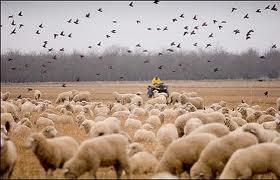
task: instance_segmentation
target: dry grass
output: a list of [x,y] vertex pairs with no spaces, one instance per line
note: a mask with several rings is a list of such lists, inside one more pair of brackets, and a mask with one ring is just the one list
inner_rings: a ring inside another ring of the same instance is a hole
[[[247,103],[252,105],[259,104],[263,110],[269,107],[275,107],[275,102],[278,97],[280,97],[280,80],[276,81],[266,81],[262,82],[254,81],[171,81],[166,83],[169,85],[170,92],[175,91],[179,92],[184,91],[193,91],[198,92],[201,97],[204,98],[206,105],[223,100],[228,103],[229,107],[233,108],[243,100]],[[105,102],[112,101],[112,92],[117,91],[121,93],[142,91],[145,96],[146,91],[146,87],[149,82],[122,82],[118,83],[104,82],[82,82],[78,83],[66,83],[68,87],[61,87],[61,83],[52,83],[8,84],[1,84],[1,92],[10,91],[13,99],[20,94],[24,97],[28,97],[33,99],[33,91],[27,93],[27,88],[39,89],[43,94],[42,98],[54,101],[58,93],[65,91],[76,89],[77,90],[86,90],[92,93],[92,101],[100,101]],[[18,154],[18,160],[11,178],[44,178],[45,174],[43,169],[40,164],[31,151],[24,148],[24,143],[26,138],[30,132],[25,132],[19,136],[17,135],[11,135],[11,139],[15,142]],[[59,135],[68,135],[73,137],[80,142],[87,139],[87,135],[79,130],[77,126],[72,124],[66,125],[56,125]],[[115,178],[115,174],[112,168],[100,168],[97,173],[98,178]],[[144,143],[147,150],[152,151],[156,148],[154,143]],[[62,170],[58,170],[54,173],[56,178],[63,178]],[[134,178],[147,178],[151,176],[151,175],[143,175],[131,176]],[[127,130],[123,128],[132,138],[135,130]],[[31,119],[33,122],[38,118],[39,114],[34,114]],[[269,97],[264,96],[264,91],[269,91]],[[33,132],[41,131],[39,130],[41,129],[33,128]],[[87,174],[86,174],[81,177],[87,178]],[[122,119],[122,128],[124,123]]]

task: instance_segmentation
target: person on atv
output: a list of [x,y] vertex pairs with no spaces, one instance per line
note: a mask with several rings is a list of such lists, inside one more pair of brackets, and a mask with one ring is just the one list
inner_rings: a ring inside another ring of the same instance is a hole
[[152,85],[155,86],[156,86],[162,83],[159,77],[157,76],[153,78],[152,81]]

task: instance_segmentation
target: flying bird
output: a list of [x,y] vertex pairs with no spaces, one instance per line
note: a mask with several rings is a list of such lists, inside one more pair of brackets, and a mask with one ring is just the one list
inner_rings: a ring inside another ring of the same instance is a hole
[[218,68],[214,68],[214,72],[216,72],[220,70]]
[[195,34],[194,30],[189,34],[191,35]]
[[248,31],[246,35],[247,36],[251,35],[252,31],[253,32],[255,31],[252,29]]
[[209,63],[212,61],[210,60],[206,61]]
[[272,47],[272,48],[276,48],[276,44],[275,43]]
[[270,9],[270,5],[269,5],[264,8],[266,9]]
[[39,28],[43,28],[43,24],[41,24],[40,23]]
[[110,35],[106,35],[106,38],[112,37]]
[[61,48],[60,51],[64,51],[64,48]]
[[156,0],[152,3],[158,4],[159,0]]
[[48,44],[44,43],[45,44],[41,47],[46,48],[46,45]]
[[238,9],[234,7],[234,9],[233,7],[231,12],[233,12]]
[[60,35],[63,36],[65,36],[64,31],[61,31]]
[[14,28],[12,32],[9,34],[16,34],[16,28]]
[[99,8],[98,10],[99,12],[103,12],[102,8]]
[[90,13],[87,13],[86,16],[88,19],[90,17]]
[[184,29],[188,30],[188,26],[185,26]]
[[22,12],[21,10],[19,14],[18,12],[18,16],[23,16]]
[[249,17],[247,13],[244,17],[246,19],[250,18]]
[[66,84],[64,83],[63,82],[62,87],[66,87]]
[[71,23],[72,19],[70,19],[66,22]]
[[193,28],[198,30],[199,26],[196,26]]
[[145,60],[144,63],[145,64],[149,63],[149,60]]
[[92,48],[91,44],[89,47],[88,45],[88,48]]
[[205,22],[201,25],[203,26],[207,26],[207,23]]
[[192,18],[195,20],[197,20],[197,16],[196,15]]
[[189,33],[186,31],[183,33],[183,37],[184,36]]
[[157,28],[158,31],[162,29],[161,28]]
[[163,30],[163,31],[168,30],[167,25]]
[[28,93],[29,92],[33,90],[32,88],[27,88]]
[[39,36],[40,33],[38,29],[36,32],[36,34],[38,34]]
[[197,43],[194,43],[193,46],[197,46]]
[[221,23],[228,23],[225,21],[221,21]]
[[133,52],[131,50],[127,50],[128,54],[129,53]]
[[178,17],[184,18],[184,14],[182,14]]
[[217,24],[217,20],[213,20],[214,25],[216,22]]
[[209,38],[213,37],[213,33],[212,32],[209,36]]
[[264,95],[268,97],[268,91],[266,91],[265,90]]
[[160,56],[164,54],[160,52],[159,54],[158,52],[158,56]]
[[13,15],[9,15],[8,18],[13,18]]
[[12,67],[11,70],[16,70],[16,68],[14,67]]
[[113,30],[110,32],[115,33],[116,33],[116,30]]
[[206,46],[207,49],[209,47],[212,46],[209,42]]
[[11,24],[11,25],[15,26],[16,25],[14,19]]
[[132,7],[133,7],[133,2],[130,2],[129,6]]
[[18,96],[16,97],[19,99],[23,98],[22,97],[21,94]]
[[100,42],[96,45],[101,46],[101,42]]
[[233,32],[236,34],[240,33],[240,30],[239,29],[235,29]]
[[49,52],[53,51],[53,48],[49,48],[51,49],[48,49],[48,53]]
[[141,47],[141,45],[139,44],[137,44],[136,47]]
[[220,25],[218,26],[220,30],[221,29],[224,27]]
[[157,68],[161,70],[163,66],[164,65],[161,65]]
[[12,58],[8,58],[8,61],[12,61],[13,59]]
[[147,28],[147,30],[151,30],[151,28]]
[[247,40],[252,38],[250,36],[246,36],[246,40]]
[[142,22],[139,20],[136,21],[137,25],[138,24]]
[[141,52],[148,52],[148,50],[144,50]]
[[174,50],[169,48],[168,47],[167,51],[174,52]]
[[54,35],[54,39],[59,35],[55,33]]
[[174,46],[175,44],[175,42],[173,42],[172,41],[171,46]]
[[174,22],[176,22],[178,20],[175,18],[171,20]]
[[118,22],[114,20],[114,21],[111,22],[116,23]]
[[55,60],[57,59],[57,56],[55,55],[51,58]]
[[19,29],[23,27],[25,25],[23,24],[19,24]]
[[84,55],[80,55],[81,60],[83,57],[84,59]]
[[77,19],[73,22],[76,24],[79,24],[79,19]]
[[177,46],[177,48],[181,48],[180,44],[181,46],[180,42]]
[[260,56],[261,59],[265,59],[265,56]]
[[68,37],[71,38],[72,37],[72,33],[68,34]]
[[257,9],[256,11],[257,13],[261,13],[261,9]]
[[275,11],[279,10],[276,8],[276,4],[274,4],[272,8],[271,9],[271,10]]

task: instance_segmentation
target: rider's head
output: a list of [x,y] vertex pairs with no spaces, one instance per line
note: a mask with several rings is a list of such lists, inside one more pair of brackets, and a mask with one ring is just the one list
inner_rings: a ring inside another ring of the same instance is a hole
[[157,76],[155,77],[156,81],[159,77]]

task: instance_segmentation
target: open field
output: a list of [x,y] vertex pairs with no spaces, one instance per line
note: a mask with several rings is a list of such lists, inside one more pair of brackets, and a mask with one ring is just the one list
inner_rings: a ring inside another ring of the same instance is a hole
[[[175,91],[179,92],[186,91],[194,91],[198,93],[200,97],[204,98],[206,107],[207,106],[218,101],[223,100],[227,102],[229,107],[233,108],[243,100],[248,104],[253,105],[257,104],[260,105],[262,110],[264,110],[269,107],[275,107],[276,98],[280,97],[280,80],[275,80],[259,82],[255,80],[250,81],[240,80],[233,81],[229,80],[230,81],[170,81],[164,82],[169,85],[169,92]],[[80,91],[85,90],[90,91],[92,95],[90,100],[104,102],[113,101],[112,92],[117,91],[120,93],[124,93],[142,91],[144,100],[147,100],[146,93],[146,87],[150,82],[89,82],[69,83],[71,82],[65,84],[68,87],[61,87],[61,83],[35,83],[13,84],[1,84],[1,92],[10,91],[12,100],[21,94],[25,98],[33,98],[33,91],[27,93],[27,88],[38,89],[43,93],[42,99],[46,99],[50,100],[54,103],[58,93],[75,89]],[[29,132],[26,132],[19,136],[15,134],[11,136],[12,141],[16,143],[18,155],[18,160],[13,173],[12,178],[45,178],[45,174],[43,168],[30,150],[26,150],[23,146],[25,139]],[[80,142],[88,138],[86,134],[80,130],[74,125],[68,124],[66,125],[55,125],[59,135],[70,135]],[[110,168],[102,168],[98,170],[97,177],[100,178],[115,178],[115,173],[110,166]],[[155,145],[146,143],[145,146],[149,151],[154,151]],[[62,170],[57,170],[55,173],[55,177],[62,178],[63,174]],[[152,176],[149,174],[147,175],[133,175],[132,178],[146,178]],[[33,113],[31,120],[33,122],[38,118],[39,114]],[[264,95],[265,90],[269,92],[268,97]],[[127,131],[127,132],[133,138],[133,132]],[[34,127],[32,131],[39,131],[41,130]],[[122,129],[124,124],[122,119]],[[85,175],[81,177],[87,177],[87,173]]]

